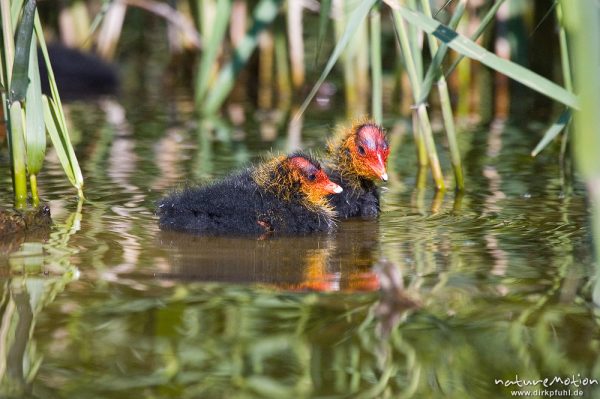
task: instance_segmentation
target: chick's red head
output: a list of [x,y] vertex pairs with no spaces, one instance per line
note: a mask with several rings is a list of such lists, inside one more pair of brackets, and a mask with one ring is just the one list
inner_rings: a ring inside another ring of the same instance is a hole
[[349,141],[350,150],[356,172],[362,176],[387,181],[388,177],[386,170],[386,164],[389,153],[389,146],[383,130],[380,126],[372,123],[359,125],[355,130],[354,140]]
[[327,175],[322,169],[319,163],[303,155],[293,155],[287,160],[292,170],[296,172],[301,184],[300,188],[306,195],[309,199],[315,202],[330,194],[341,193],[343,188],[331,181]]

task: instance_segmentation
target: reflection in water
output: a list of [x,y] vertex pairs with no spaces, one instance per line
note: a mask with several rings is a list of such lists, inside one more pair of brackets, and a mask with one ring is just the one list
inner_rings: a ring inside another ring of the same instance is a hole
[[378,242],[378,223],[372,222],[345,222],[335,235],[315,235],[296,237],[274,237],[263,239],[205,236],[199,236],[174,232],[159,232],[158,239],[161,247],[165,249],[171,266],[167,272],[160,271],[161,278],[189,281],[210,281],[256,283],[266,284],[294,290],[336,291],[343,290],[366,291],[378,288],[377,277],[371,269],[375,259]]
[[[486,200],[485,208],[483,212],[484,216],[501,212],[502,208],[499,202],[506,198],[506,195],[501,191],[502,179],[495,166],[490,165],[486,165],[483,170],[483,174],[489,181],[488,191],[491,193]],[[491,233],[485,235],[486,246],[494,260],[491,272],[493,275],[502,276],[506,274],[508,263],[507,254],[501,249],[497,237]],[[487,156],[493,161],[499,156],[502,149],[502,142],[503,122],[497,120],[492,126],[488,140]],[[502,292],[506,292],[506,287],[499,287]],[[498,111],[496,118],[502,118],[503,115],[498,115]]]
[[116,204],[112,206],[112,211],[120,217],[112,219],[113,229],[120,231],[123,244],[123,262],[115,267],[110,273],[105,275],[107,279],[115,273],[133,272],[137,267],[141,246],[137,235],[132,234],[133,225],[132,220],[134,213],[146,209],[140,205],[145,201],[145,196],[137,186],[130,181],[138,168],[138,158],[134,150],[136,145],[131,128],[126,118],[125,111],[121,105],[114,101],[107,100],[103,102],[103,108],[107,116],[107,121],[114,130],[115,134],[110,147],[109,154],[107,174],[112,180],[117,188],[128,194],[129,198],[124,204]]
[[79,278],[79,270],[70,264],[69,257],[74,251],[68,249],[68,241],[72,234],[78,230],[81,217],[81,207],[76,210],[64,224],[59,222],[55,223],[53,232],[46,230],[23,236],[16,242],[20,243],[19,250],[8,254],[8,267],[0,263],[0,270],[7,269],[0,297],[0,312],[2,316],[0,320],[0,397],[31,397],[33,384],[43,360],[43,354],[39,352],[33,335],[37,319],[43,309],[51,303],[60,292],[64,291],[66,285]]

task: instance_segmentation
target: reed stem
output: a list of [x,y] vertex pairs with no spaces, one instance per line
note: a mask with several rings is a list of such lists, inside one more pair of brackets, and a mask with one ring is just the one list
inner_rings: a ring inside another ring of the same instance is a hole
[[597,130],[600,125],[600,93],[598,89],[600,85],[600,76],[597,72],[600,68],[600,51],[594,38],[600,37],[600,15],[597,2],[593,0],[582,0],[575,2],[562,0],[559,5],[564,13],[564,25],[574,48],[573,73],[575,88],[579,96],[580,109],[575,113],[574,123],[574,143],[573,148],[578,168],[582,176],[586,181],[592,210],[591,215],[592,233],[594,240],[596,259],[596,278],[593,297],[596,306],[600,306],[600,265],[599,261],[600,247],[600,160],[597,155],[600,148],[600,136]]
[[40,202],[39,197],[37,183],[37,175],[35,174],[30,174],[30,187],[32,198],[32,202],[34,207],[38,207]]
[[[447,136],[451,157],[451,162],[455,177],[456,187],[459,191],[464,189],[464,181],[461,158],[460,152],[456,137],[456,132],[452,108],[446,80],[441,72],[441,67],[437,66],[437,71],[431,72],[439,76],[437,84],[444,124]],[[451,23],[451,27],[457,26],[466,6],[466,0],[461,0],[453,17]],[[435,38],[428,33],[427,37],[432,58],[434,58],[440,49]],[[430,5],[428,0],[421,0],[423,11],[427,16],[432,17]],[[444,50],[448,47],[444,45]],[[423,96],[427,93],[422,93]]]
[[0,9],[2,20],[2,30],[3,38],[4,58],[3,56],[4,64],[5,78],[4,82],[7,89],[10,87],[10,83],[12,79],[12,69],[14,58],[14,43],[12,39],[14,36],[11,18],[10,0],[0,0]]
[[280,29],[275,34],[275,42],[274,44],[276,73],[278,92],[278,104],[277,108],[284,110],[288,109],[291,102],[292,94],[292,88],[290,80],[290,73],[288,61],[288,54],[285,35]]
[[381,51],[381,14],[378,6],[377,5],[371,10],[370,21],[370,41],[371,61],[372,95],[372,116],[377,123],[381,124],[383,119],[382,100],[382,74]]
[[[397,10],[393,10],[394,21],[399,40],[401,46],[412,87],[413,99],[416,105],[417,112],[417,116],[423,137],[423,140],[430,163],[431,171],[437,190],[445,190],[444,180],[439,161],[427,110],[425,103],[417,104],[418,99],[421,97],[420,88],[420,81],[418,77],[417,70],[414,62],[415,54],[412,53],[412,48],[410,44],[405,21],[401,15]],[[422,149],[417,150],[422,152]]]
[[564,24],[564,19],[562,7],[562,4],[559,2],[556,7],[556,11],[557,19],[559,27],[559,43],[560,47],[561,63],[563,78],[565,86],[568,91],[573,92],[573,88],[572,75],[570,63],[570,57],[568,45],[566,32]]
[[199,22],[203,33],[204,43],[202,56],[199,65],[196,83],[195,99],[198,107],[204,98],[210,86],[210,82],[215,73],[217,65],[216,63],[217,57],[221,48],[221,44],[226,33],[228,22],[230,18],[232,8],[230,0],[219,0],[216,6],[211,2],[203,7]]
[[259,72],[258,76],[259,80],[258,85],[258,107],[261,109],[271,109],[273,105],[273,75],[274,53],[274,40],[272,32],[264,31],[259,36]]
[[299,89],[304,83],[305,78],[304,55],[303,22],[303,4],[299,1],[289,1],[287,4],[287,22],[289,45],[289,51],[292,79],[293,88]]
[[233,88],[237,76],[254,51],[258,43],[258,35],[274,20],[278,13],[281,0],[260,0],[253,10],[253,25],[247,32],[236,48],[231,61],[221,69],[213,90],[210,91],[205,99],[202,111],[205,116],[209,116],[215,114],[219,109]]
[[20,209],[25,209],[27,205],[27,185],[26,162],[26,155],[24,133],[24,129],[23,112],[19,101],[15,101],[10,106],[9,129],[11,156],[13,175],[13,181],[15,197],[15,208]]

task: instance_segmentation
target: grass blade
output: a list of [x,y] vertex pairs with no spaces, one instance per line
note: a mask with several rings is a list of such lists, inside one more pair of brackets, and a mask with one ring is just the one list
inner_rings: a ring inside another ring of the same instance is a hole
[[572,113],[570,109],[566,109],[559,117],[557,121],[547,130],[542,139],[531,153],[532,156],[534,157],[542,151],[569,123],[571,119]]
[[555,100],[575,109],[579,108],[577,96],[547,79],[513,62],[503,59],[488,51],[479,45],[439,22],[420,13],[414,12],[402,6],[397,2],[393,0],[386,0],[386,3],[399,12],[406,21],[419,27],[428,33],[433,35],[456,51],[470,58],[474,59],[495,70]]
[[26,208],[27,200],[26,153],[24,139],[24,130],[23,111],[20,102],[16,101],[10,105],[9,131],[11,151],[11,158],[13,169],[13,180],[15,196],[15,208],[20,209]]
[[299,118],[304,112],[316,94],[318,90],[333,68],[336,62],[339,58],[350,40],[368,14],[371,8],[378,0],[364,0],[356,7],[349,20],[345,30],[341,37],[338,41],[321,75],[304,101],[294,118]]
[[[1,23],[3,43],[3,55],[2,53],[3,61],[2,69],[3,77],[2,75],[3,82],[8,89],[9,89],[12,75],[12,68],[10,68],[14,60],[14,43],[12,39],[14,33],[12,27],[13,25],[11,21],[10,5],[9,0],[0,0],[0,4],[2,23]],[[5,107],[6,115],[9,111]]]
[[215,18],[212,27],[212,34],[210,37],[204,36],[204,49],[199,67],[196,88],[196,104],[200,104],[204,98],[209,87],[209,81],[214,68],[219,49],[226,31],[231,13],[231,1],[227,0],[218,0]]
[[[441,73],[441,64],[448,50],[448,44],[442,43],[438,48],[437,43],[430,34],[428,35],[430,51],[433,50],[432,60],[427,70],[421,86],[421,95],[417,103],[425,102],[431,90],[434,81],[438,80]],[[460,1],[455,11],[449,24],[450,27],[454,29],[458,24],[464,13],[466,6],[466,1]],[[427,7],[426,15],[430,16],[431,10]]]
[[13,65],[10,95],[10,101],[25,101],[26,94],[29,83],[28,73],[29,69],[30,50],[33,32],[34,18],[36,6],[35,0],[28,0],[24,7],[21,22],[18,27],[16,33],[15,57]]
[[82,189],[83,185],[83,181],[77,160],[74,153],[68,134],[63,130],[60,122],[60,118],[57,106],[53,99],[43,95],[44,119],[47,131],[49,135],[65,173],[72,185],[78,189],[78,195],[83,199],[83,194]]
[[27,91],[25,107],[26,115],[26,132],[27,166],[29,174],[37,175],[42,168],[46,147],[46,137],[44,120],[43,115],[43,106],[41,88],[41,84],[39,72],[37,54],[37,45],[34,37],[31,43],[29,67],[29,77],[30,83]]
[[51,99],[43,95],[44,119],[46,127],[57,152],[61,152],[69,154],[60,159],[64,170],[70,182],[78,191],[78,195],[83,199],[83,176],[70,140],[57,86],[44,37],[38,13],[36,11],[35,18],[35,30],[39,45],[43,55],[46,66],[51,95]]
[[[426,149],[418,148],[418,153],[422,154],[426,151],[434,181],[438,190],[445,190],[445,186],[444,179],[436,149],[431,126],[425,103],[416,104],[416,120],[418,121],[419,129],[422,138],[417,141],[418,145],[424,146]],[[413,54],[413,47],[410,43],[411,39],[408,34],[408,30],[405,21],[398,11],[394,11],[393,16],[394,24],[404,59],[412,89],[413,101],[417,101],[420,96],[420,81],[414,58],[421,57],[421,54]],[[424,159],[420,159],[421,164],[425,163]]]
[[562,4],[558,4],[555,9],[558,22],[559,26],[559,38],[561,57],[561,63],[563,78],[565,84],[565,88],[570,91],[573,91],[572,73],[571,71],[570,60],[569,47],[567,41],[567,37],[566,30],[564,24],[563,18]]
[[[448,140],[448,144],[451,156],[451,162],[455,177],[456,187],[459,191],[464,189],[464,181],[461,158],[459,148],[456,137],[456,132],[452,108],[446,80],[441,71],[441,62],[447,50],[447,46],[443,44],[438,48],[437,42],[431,35],[427,35],[430,50],[433,60],[428,69],[421,87],[421,98],[419,102],[424,102],[430,90],[434,79],[437,80],[437,84],[445,129]],[[454,28],[458,25],[466,7],[466,0],[461,0],[457,6],[449,25]],[[428,0],[421,0],[422,8],[425,15],[431,17],[431,9]],[[439,60],[435,61],[439,54]],[[428,76],[430,80],[428,83]]]
[[110,8],[111,2],[110,0],[103,0],[102,4],[99,11],[96,15],[91,23],[88,35],[88,39],[86,41],[90,39],[95,33],[99,27],[107,13],[109,8]]
[[256,47],[258,43],[258,35],[274,20],[278,13],[281,0],[261,0],[256,6],[253,13],[253,25],[236,48],[231,61],[222,69],[212,90],[206,100],[203,109],[203,115],[209,115],[214,114],[221,106],[232,89],[234,85],[236,77],[248,60]]
[[15,0],[11,1],[10,9],[11,21],[11,26],[16,26],[23,7],[24,0]]
[[36,208],[39,204],[39,197],[37,187],[37,176],[42,167],[45,156],[46,148],[46,138],[45,125],[43,115],[43,108],[41,86],[37,55],[37,45],[34,37],[31,42],[29,66],[29,79],[30,83],[27,90],[25,106],[26,133],[25,137],[27,160],[27,169],[30,179],[30,186],[33,204]]

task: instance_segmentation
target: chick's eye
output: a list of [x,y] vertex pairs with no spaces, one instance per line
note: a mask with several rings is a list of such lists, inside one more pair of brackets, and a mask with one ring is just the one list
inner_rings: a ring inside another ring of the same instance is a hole
[[357,149],[359,154],[362,156],[363,156],[367,153],[366,152],[363,146],[361,145],[359,145]]
[[313,174],[309,174],[307,178],[308,178],[309,181],[315,181],[316,179],[316,174],[312,173]]

